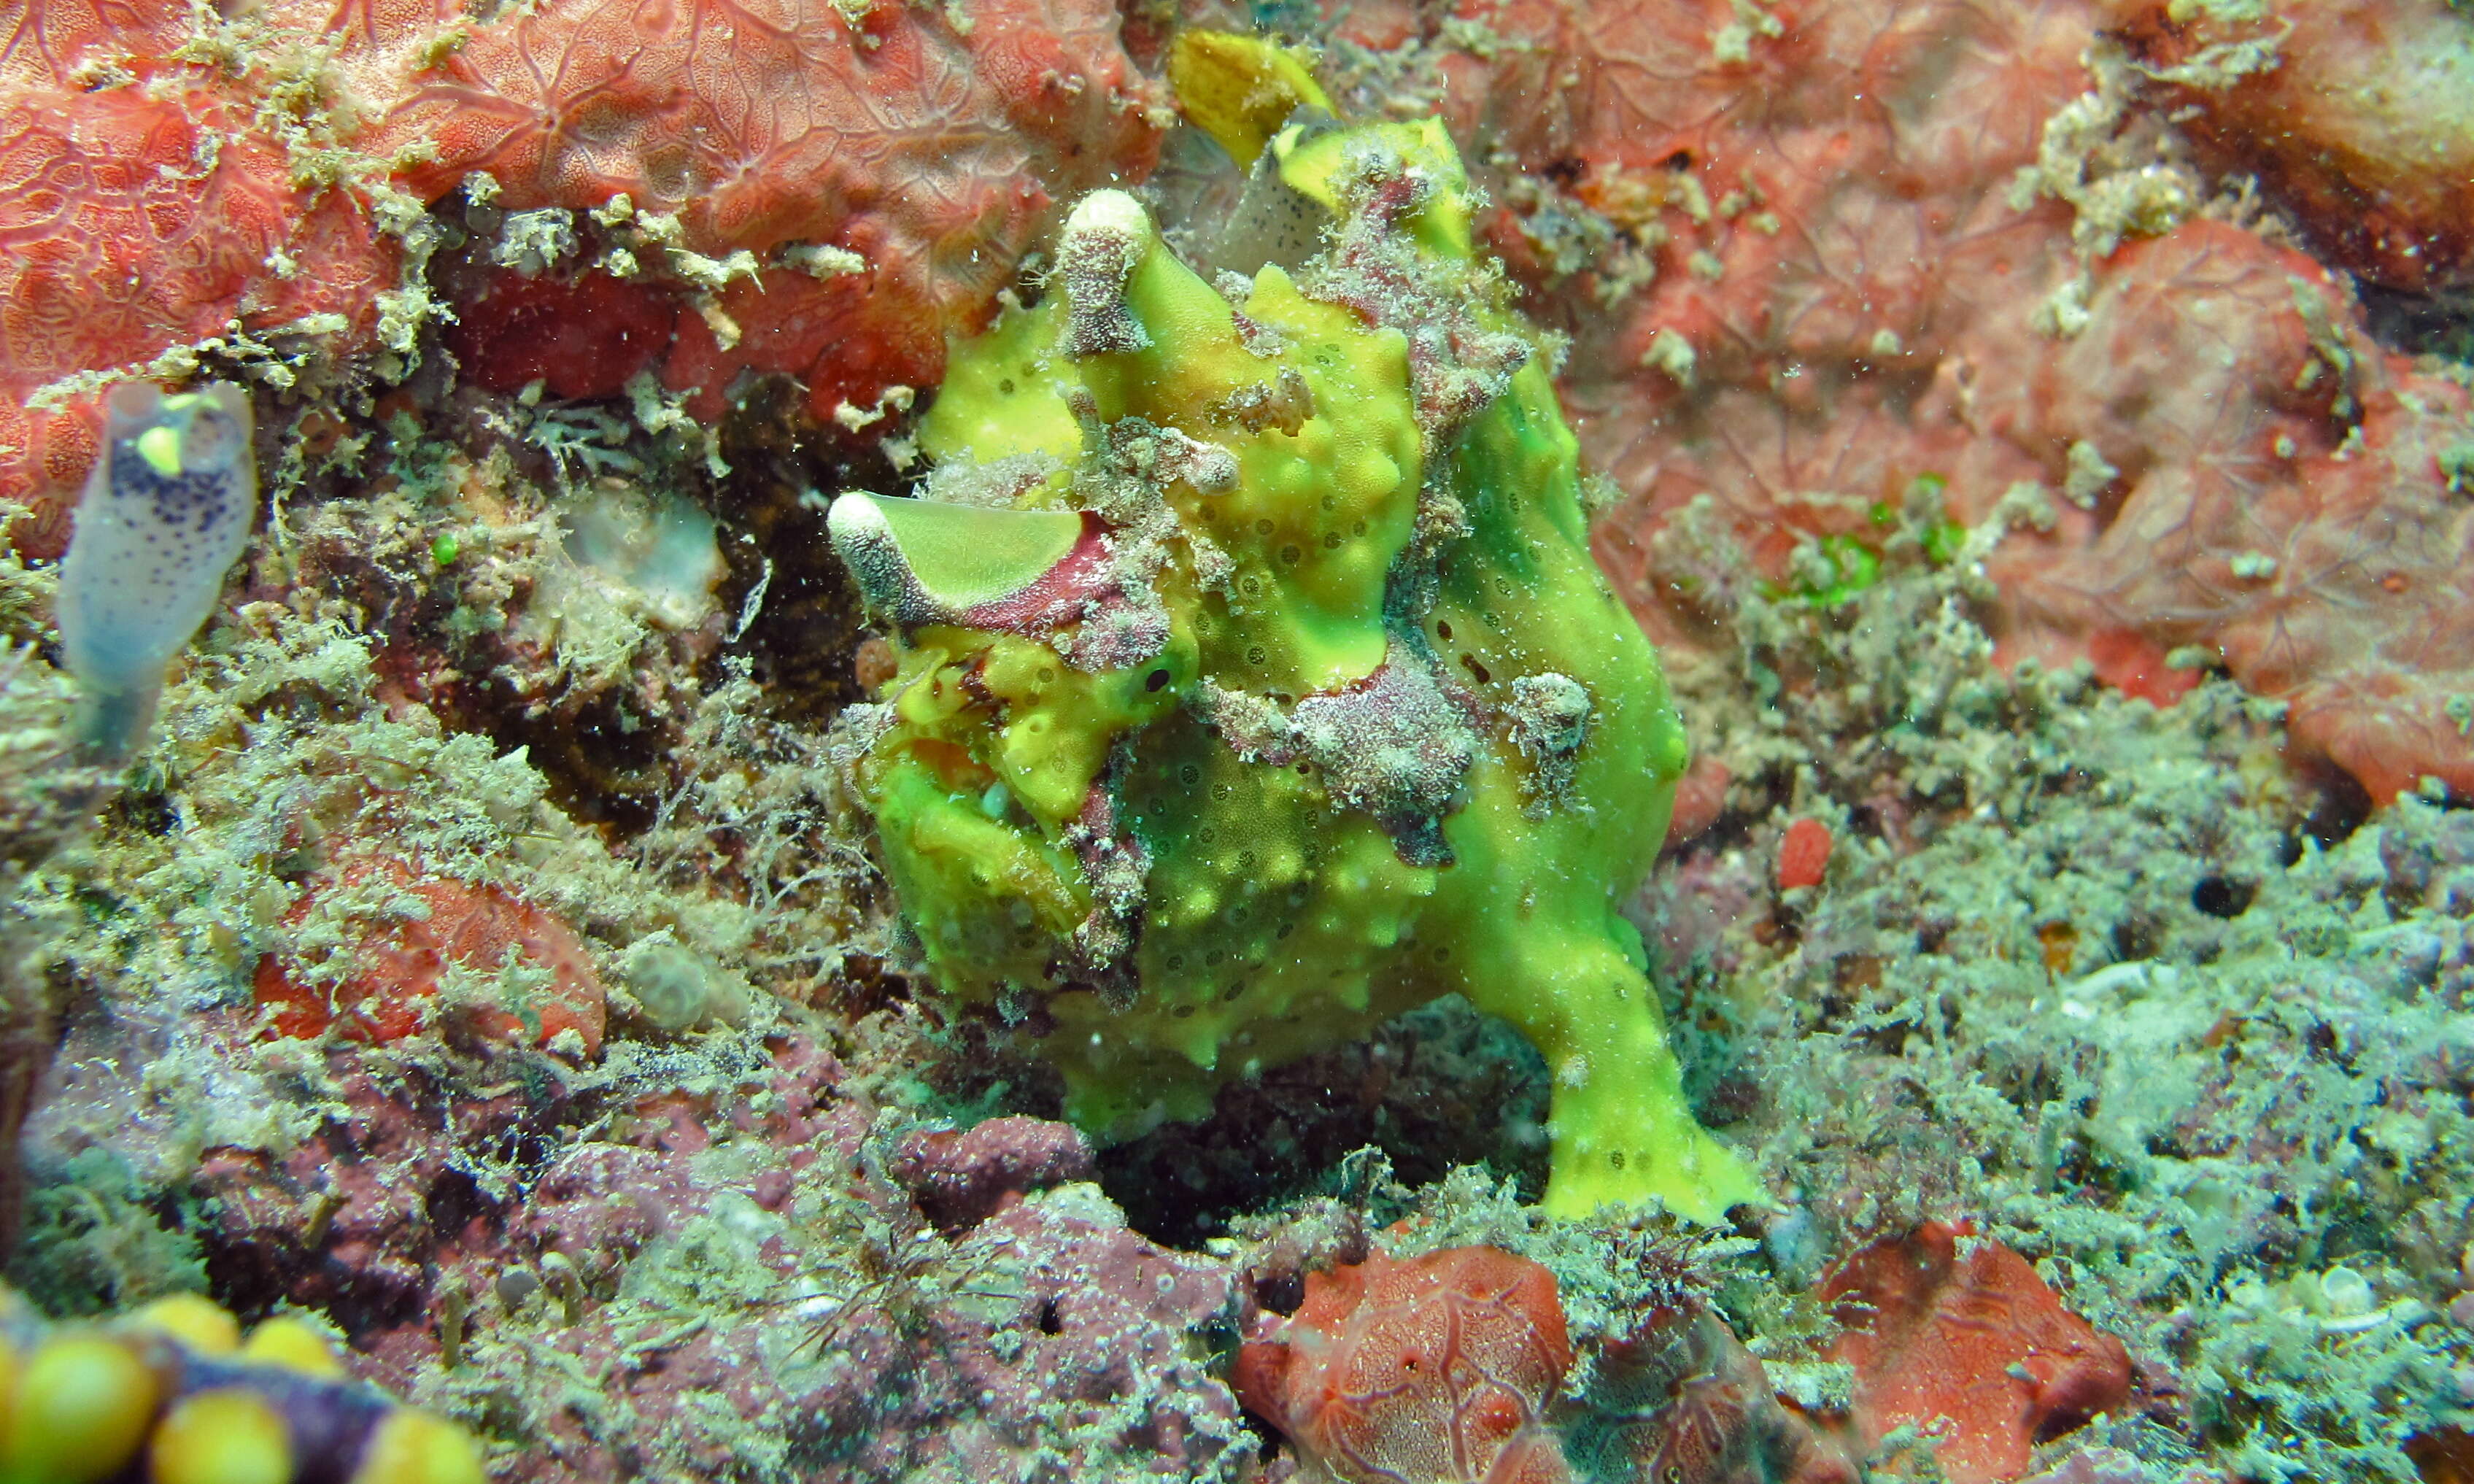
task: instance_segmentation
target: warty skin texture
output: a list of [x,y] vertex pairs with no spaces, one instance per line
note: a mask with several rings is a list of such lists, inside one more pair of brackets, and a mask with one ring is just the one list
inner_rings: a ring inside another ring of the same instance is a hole
[[900,652],[857,768],[894,886],[941,987],[1028,1023],[1069,1083],[1068,1116],[1104,1138],[1204,1111],[1215,1085],[1350,1038],[1432,997],[1457,991],[1523,1031],[1555,1073],[1550,1211],[1654,1198],[1701,1221],[1759,1195],[1749,1176],[1691,1120],[1635,933],[1615,912],[1654,859],[1688,747],[1653,653],[1589,557],[1575,451],[1536,351],[1468,246],[1466,182],[1448,140],[1432,124],[1341,127],[1311,120],[1286,128],[1261,157],[1249,201],[1281,190],[1329,217],[1322,250],[1209,283],[1170,252],[1131,198],[1104,191],[1075,209],[1048,298],[962,346],[920,438],[938,465],[921,502],[848,495],[835,508],[835,536]]

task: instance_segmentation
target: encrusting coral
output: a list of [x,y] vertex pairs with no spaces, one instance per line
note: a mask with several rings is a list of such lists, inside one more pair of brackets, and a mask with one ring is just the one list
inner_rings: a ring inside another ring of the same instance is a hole
[[2122,1343],[2069,1312],[2025,1260],[2001,1244],[1929,1222],[1902,1239],[1885,1239],[1852,1254],[1824,1282],[1822,1295],[1843,1306],[1845,1328],[1832,1350],[1854,1367],[1853,1422],[1867,1445],[1877,1445],[1897,1427],[1915,1427],[1941,1440],[1933,1457],[1952,1484],[1991,1484],[2025,1473],[2035,1445],[2077,1428],[2096,1416],[2123,1410],[2131,1392],[2131,1366]]
[[[1346,102],[1432,108],[1468,148],[1496,202],[1481,222],[1540,321],[1574,339],[1558,384],[1587,454],[1624,489],[1597,533],[1604,565],[1661,645],[1709,643],[1723,583],[1801,584],[1825,602],[1856,586],[1823,570],[1878,559],[1897,512],[1922,488],[1958,527],[1999,529],[1981,602],[2007,661],[2087,662],[2105,682],[2165,703],[2213,666],[2294,709],[2296,754],[2334,763],[2384,801],[2429,774],[2474,792],[2474,743],[2458,720],[2474,687],[2474,611],[2452,575],[2473,540],[2461,493],[2474,428],[2464,374],[2379,344],[2348,283],[2288,244],[2307,240],[2398,289],[2444,289],[2462,270],[2465,75],[2474,21],[2438,0],[2374,6],[1820,3],[1585,6],[1563,0],[1487,0],[1478,4],[1357,4],[1335,16],[1325,79]],[[1727,526],[1740,552],[1719,572],[1679,560],[1678,527],[1698,504]],[[2444,298],[2391,303],[2388,318],[2462,319]]]
[[[899,668],[862,718],[859,786],[881,829],[888,873],[942,986],[1032,1024],[1068,1081],[1070,1117],[1106,1135],[1201,1113],[1213,1084],[1348,1038],[1434,995],[1456,990],[1525,1032],[1556,1076],[1549,1209],[1655,1197],[1703,1221],[1758,1193],[1729,1155],[1692,1123],[1630,930],[1613,913],[1650,864],[1686,749],[1653,653],[1587,554],[1575,457],[1536,347],[1473,257],[1459,158],[1434,126],[1294,122],[1269,140],[1225,243],[1253,248],[1280,221],[1327,222],[1328,247],[1209,283],[1172,253],[1131,197],[1104,191],[1077,206],[1059,245],[1059,292],[961,347],[920,439],[938,465],[920,501],[846,494],[833,511],[835,541],[898,641]],[[1249,112],[1203,109],[1233,151],[1249,146]],[[1268,92],[1298,84],[1258,42]]]
[[[36,402],[46,384],[147,364],[176,348],[204,344],[265,365],[279,385],[294,380],[283,358],[322,340],[371,334],[378,321],[377,294],[398,277],[398,255],[350,193],[296,184],[282,144],[251,127],[252,97],[211,70],[165,61],[186,10],[173,5],[114,7],[110,17],[74,4],[9,6],[0,45],[0,495],[31,506],[12,537],[24,549],[53,555],[66,544],[69,509],[101,448],[102,418],[90,400]],[[192,352],[169,374],[185,375],[201,358]]]
[[359,912],[375,920],[367,934],[302,931],[301,942],[261,959],[252,978],[256,1003],[273,1010],[268,1030],[279,1035],[314,1038],[331,1027],[343,1037],[385,1043],[411,1035],[427,1022],[444,986],[460,972],[470,981],[463,1003],[451,1007],[459,1030],[496,1038],[535,1043],[585,1060],[599,1056],[604,1033],[605,996],[585,945],[564,921],[503,889],[439,876],[418,881],[398,862],[382,857],[350,863],[318,888],[304,891],[285,920],[296,931],[324,912]]
[[2399,290],[2474,286],[2474,21],[2449,0],[2388,0],[2274,6],[2235,3],[2160,4],[2153,0],[2106,0],[2100,9],[2170,104],[2188,112],[2181,127],[2201,144],[2212,170],[2251,173],[2298,221],[2319,254],[2374,283]]
[[1570,1476],[1547,1419],[1573,1355],[1553,1275],[1537,1263],[1491,1247],[1465,1247],[1399,1262],[1380,1255],[1306,1277],[1304,1301],[1296,1313],[1244,1346],[1233,1381],[1247,1406],[1275,1423],[1333,1484],[1409,1480],[1424,1484],[1557,1484]]
[[[78,769],[39,509],[0,562],[1,1132],[32,1100],[13,1282],[51,1315],[109,1314],[198,1287],[237,1315],[330,1326],[352,1371],[486,1438],[497,1480],[1200,1482],[1346,1474],[1342,1427],[1414,1474],[1728,1484],[2019,1476],[2042,1484],[2455,1478],[2473,1422],[2472,819],[2415,780],[2463,760],[2468,419],[2463,335],[2455,176],[2402,168],[2455,114],[2358,108],[2402,57],[2446,64],[2462,6],[2270,1],[1724,0],[1247,6],[1320,57],[1094,5],[154,4],[0,3],[0,200],[3,355],[8,469],[77,487],[106,378],[250,390],[264,513],[130,769]],[[1714,1229],[1597,1195],[1719,1199],[1659,1170],[1621,1189],[1570,1158],[1608,1074],[1537,1028],[1543,956],[1622,964],[1634,943],[1609,908],[1640,925],[1653,973],[1620,969],[1640,1065],[1682,1072],[1632,1154],[1701,1148],[1685,1097],[1779,1203]],[[410,1415],[328,1380],[303,1414],[253,1376],[110,1435],[219,1439],[265,1473],[269,1418]],[[1651,629],[1694,746],[1670,851],[1634,893],[1681,750],[1641,650],[1581,555],[1586,509],[1613,586]],[[894,488],[925,449],[925,499],[854,499],[839,523],[895,644],[872,637],[826,536],[831,491]],[[1559,1329],[1569,1351],[1453,1392],[1425,1363]],[[122,1375],[173,1346],[65,1318],[0,1333],[100,1340]],[[2287,746],[2398,797],[2358,831],[2360,794],[2278,766]],[[1162,69],[1194,124],[1163,135]],[[1516,1279],[1415,1291],[1402,1273]]]
[[377,96],[387,113],[364,147],[385,158],[425,147],[399,179],[421,199],[435,200],[477,170],[497,182],[503,211],[594,212],[641,239],[578,278],[680,268],[701,312],[680,317],[675,349],[655,341],[669,385],[695,389],[698,415],[717,416],[737,375],[750,368],[800,377],[817,414],[828,417],[845,401],[864,409],[892,384],[934,384],[949,329],[973,328],[1050,222],[1051,187],[1079,188],[1146,169],[1156,143],[1155,96],[1117,46],[1115,13],[1087,0],[1003,0],[959,20],[933,9],[776,0],[751,6],[702,1],[652,12],[624,0],[566,0],[478,26],[445,57],[415,59]]
[[1830,1417],[1807,1420],[1780,1401],[1782,1390],[1710,1303],[1712,1277],[1676,1228],[1638,1225],[1637,1215],[1603,1213],[1596,1223],[1540,1223],[1467,1167],[1423,1191],[1419,1212],[1377,1232],[1332,1230],[1307,1211],[1295,1212],[1251,1257],[1257,1287],[1298,1259],[1321,1227],[1329,1269],[1305,1273],[1292,1313],[1265,1312],[1253,1321],[1231,1373],[1237,1394],[1288,1442],[1300,1477],[1328,1484],[1855,1484],[1861,1475],[1831,1433],[1836,1407],[1810,1397]]
[[[498,387],[527,364],[564,385],[610,396],[634,371],[658,370],[712,418],[745,372],[799,375],[818,418],[875,405],[892,387],[934,383],[948,328],[976,325],[1051,219],[1054,197],[1147,170],[1159,133],[1155,92],[1119,48],[1113,10],[1080,0],[978,6],[973,13],[806,0],[661,8],[575,0],[474,18],[447,4],[271,4],[224,17],[166,0],[107,5],[26,2],[0,14],[0,496],[31,505],[15,538],[30,550],[59,550],[66,509],[97,450],[96,381],[138,375],[179,377],[219,362],[277,389],[357,388],[372,368],[399,379],[423,353],[424,324],[467,315],[465,352]],[[467,227],[485,229],[471,272],[433,284],[430,259],[464,246]],[[424,212],[461,187],[483,216],[456,227]]]

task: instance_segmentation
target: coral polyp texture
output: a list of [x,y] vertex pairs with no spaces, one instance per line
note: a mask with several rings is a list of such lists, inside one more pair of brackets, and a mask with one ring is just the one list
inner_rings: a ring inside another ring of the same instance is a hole
[[1554,1276],[1540,1264],[1490,1247],[1468,1247],[1400,1261],[1379,1256],[1307,1277],[1303,1305],[1242,1350],[1233,1377],[1240,1398],[1299,1446],[1318,1477],[1339,1484],[1412,1479],[1424,1484],[1554,1484],[1571,1478],[1548,1418],[1573,1356]]
[[[350,193],[297,185],[281,144],[251,130],[251,99],[213,80],[183,86],[184,68],[169,67],[157,86],[79,87],[74,80],[88,68],[107,74],[123,46],[145,44],[141,25],[114,36],[71,25],[77,7],[24,7],[0,79],[0,497],[33,502],[36,517],[17,536],[30,550],[57,552],[67,539],[67,512],[100,446],[100,414],[88,400],[27,405],[48,384],[144,366],[173,348],[296,328],[309,338],[369,333],[376,322],[376,294],[394,278],[395,254]],[[53,22],[39,36],[56,49],[35,56],[35,20]]]
[[[716,262],[749,252],[748,271],[723,268],[703,314],[683,318],[664,372],[672,385],[694,390],[700,415],[717,414],[737,374],[751,369],[799,376],[820,414],[847,400],[865,407],[888,385],[935,381],[949,329],[974,327],[1051,220],[1052,192],[1145,171],[1156,140],[1158,101],[1117,46],[1115,12],[1085,0],[1000,0],[951,13],[898,5],[839,6],[808,0],[689,4],[651,10],[627,0],[570,0],[507,16],[396,84],[369,147],[392,155],[418,146],[423,158],[400,176],[409,190],[432,200],[477,171],[497,182],[505,210],[606,208],[622,196],[635,213],[665,213],[676,228],[654,251],[686,250]],[[781,249],[831,249],[786,271]]]
[[743,374],[801,377],[819,415],[937,377],[947,330],[978,323],[1051,218],[1054,196],[1145,172],[1157,142],[1159,99],[1117,45],[1114,11],[1081,1],[978,4],[967,12],[802,1],[663,7],[574,0],[475,18],[440,5],[272,5],[226,19],[145,0],[128,7],[30,4],[10,12],[0,55],[0,496],[34,505],[17,538],[31,550],[57,550],[65,510],[95,450],[92,379],[232,361],[279,388],[404,368],[427,319],[471,315],[483,367],[507,375],[484,276],[454,291],[465,307],[449,309],[419,275],[445,240],[421,210],[457,188],[540,234],[497,255],[505,280],[649,282],[658,304],[631,305],[642,329],[622,358],[662,373],[714,417]]
[[1942,1438],[1933,1457],[1952,1484],[1992,1484],[2026,1473],[2036,1443],[2074,1430],[2096,1416],[2122,1410],[2130,1398],[2132,1372],[2124,1346],[2067,1310],[2024,1258],[1999,1244],[1930,1222],[1902,1239],[1880,1241],[1852,1255],[1823,1284],[1822,1295],[1841,1305],[1845,1327],[1833,1350],[1854,1367],[1852,1422],[1869,1447],[1902,1425]]
[[2467,6],[2446,0],[0,0],[0,1484],[2447,1484],[2474,1472],[2474,294]]
[[1687,748],[1651,649],[1589,559],[1574,452],[1534,346],[1471,252],[1460,160],[1435,126],[1288,128],[1258,162],[1254,184],[1276,211],[1322,219],[1328,246],[1208,282],[1169,250],[1132,197],[1104,191],[1078,205],[1058,244],[1055,292],[961,347],[920,439],[938,466],[919,501],[849,494],[834,507],[835,540],[900,645],[859,774],[894,886],[942,986],[1035,1025],[1069,1084],[1069,1116],[1110,1137],[1202,1112],[1216,1084],[1364,1034],[1384,1018],[1450,990],[1522,1029],[1556,1074],[1550,1209],[1654,1197],[1705,1221],[1758,1193],[1733,1158],[1691,1121],[1632,930],[1614,914],[1653,858]]
[[2318,252],[2384,287],[2413,289],[2474,285],[2474,22],[2446,0],[2398,0],[2268,7],[2111,0],[2102,9],[2140,62],[2163,83],[2170,102],[2190,110],[2181,127],[2202,146],[2211,169],[2252,174],[2301,221]]
[[[1326,1484],[1569,1484],[1573,1481],[1634,1480],[1662,1484],[1855,1484],[1860,1476],[1835,1440],[1779,1402],[1770,1377],[1719,1317],[1696,1298],[1636,1274],[1620,1317],[1581,1301],[1593,1322],[1576,1336],[1555,1269],[1494,1246],[1458,1246],[1397,1258],[1381,1253],[1307,1276],[1294,1314],[1262,1316],[1236,1358],[1231,1382],[1249,1409],[1272,1423],[1296,1450],[1300,1476]],[[1619,1238],[1589,1255],[1620,1272],[1625,1246]],[[1419,1243],[1415,1221],[1383,1233],[1395,1246]],[[1599,1300],[1611,1272],[1589,1273],[1577,1272]]]
[[271,1028],[279,1034],[314,1038],[332,1028],[338,1035],[382,1043],[403,1039],[424,1028],[444,986],[464,976],[462,1002],[450,1013],[459,1030],[486,1037],[532,1042],[583,1060],[599,1056],[604,1033],[604,993],[582,941],[558,918],[500,889],[445,878],[412,882],[404,866],[385,858],[352,863],[302,897],[290,915],[295,926],[318,911],[354,911],[379,922],[360,941],[340,948],[324,941],[325,961],[309,962],[306,955],[267,955],[252,976],[255,998],[273,1011]]
[[[2389,293],[2447,291],[2463,274],[2467,77],[2474,20],[2439,0],[2387,6],[1788,3],[1672,8],[1492,0],[1475,6],[1354,6],[1338,22],[1332,79],[1344,99],[1419,98],[1483,149],[1497,204],[1483,223],[1540,319],[1575,342],[1559,383],[1586,450],[1625,491],[1598,532],[1604,561],[1661,644],[1708,645],[1733,584],[1765,581],[1836,600],[1832,549],[1883,555],[1898,512],[1920,499],[1956,529],[1994,530],[1980,602],[2006,661],[2083,662],[2123,691],[2167,702],[2211,666],[2296,709],[2296,753],[2336,763],[2381,799],[2429,774],[2474,791],[2474,746],[2447,712],[2469,685],[2474,611],[2450,576],[2467,546],[2460,486],[2474,430],[2462,378],[2375,341],[2350,283],[2292,248],[2305,242]],[[2446,299],[2379,304],[2388,322],[2452,324]],[[1714,530],[1738,553],[1730,567],[1695,556]]]

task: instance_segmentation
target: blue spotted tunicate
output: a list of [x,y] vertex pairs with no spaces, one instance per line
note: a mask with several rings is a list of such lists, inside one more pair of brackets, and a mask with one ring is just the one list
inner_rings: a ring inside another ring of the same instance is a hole
[[154,385],[132,383],[115,387],[107,400],[104,447],[76,513],[74,535],[59,574],[58,620],[65,664],[87,694],[80,740],[91,759],[108,763],[126,759],[141,742],[152,719],[167,666],[206,620],[251,529],[257,490],[251,403],[241,389],[224,382],[168,397]]

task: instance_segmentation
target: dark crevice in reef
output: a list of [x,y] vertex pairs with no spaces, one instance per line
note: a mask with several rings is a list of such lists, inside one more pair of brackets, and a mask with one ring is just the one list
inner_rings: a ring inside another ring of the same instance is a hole
[[733,626],[761,581],[764,596],[746,631],[728,650],[753,658],[756,680],[788,718],[819,723],[864,695],[852,662],[866,630],[858,594],[833,548],[826,527],[826,507],[833,497],[854,487],[885,494],[906,494],[911,482],[883,453],[883,438],[908,434],[912,418],[888,419],[855,435],[814,419],[798,385],[786,377],[757,378],[738,398],[722,427],[723,454],[733,471],[716,492],[712,510],[721,525],[721,550],[729,570],[718,596]]
[[1377,1147],[1391,1159],[1396,1179],[1415,1187],[1439,1180],[1456,1165],[1480,1164],[1518,1180],[1523,1200],[1537,1200],[1545,1180],[1548,1078],[1542,1059],[1515,1031],[1452,998],[1403,1015],[1380,1028],[1372,1037],[1222,1087],[1210,1116],[1197,1123],[1167,1125],[1140,1138],[1100,1151],[1100,1182],[1135,1229],[1167,1245],[1191,1248],[1226,1231],[1231,1218],[1330,1190],[1345,1158],[1359,1148]]
[[2462,362],[2474,363],[2474,287],[2430,293],[2407,292],[2365,283],[2357,287],[2371,335],[2384,347],[2410,354],[2436,354]]
[[496,685],[501,703],[492,718],[491,737],[504,748],[525,747],[529,760],[552,781],[552,798],[571,816],[608,825],[623,837],[635,835],[651,824],[673,782],[665,762],[677,740],[670,726],[630,714],[627,695],[614,692],[581,695],[535,712],[502,681]]
[[2332,849],[2348,839],[2368,820],[2375,807],[2373,798],[2358,780],[2330,765],[2306,763],[2300,770],[2303,782],[2314,787],[2313,804],[2301,826],[2302,832],[2312,838],[2323,850]]

